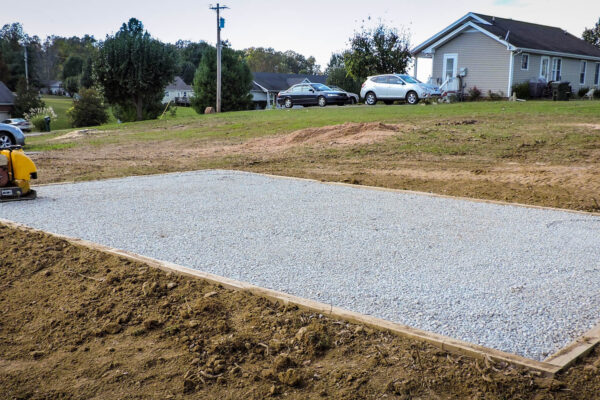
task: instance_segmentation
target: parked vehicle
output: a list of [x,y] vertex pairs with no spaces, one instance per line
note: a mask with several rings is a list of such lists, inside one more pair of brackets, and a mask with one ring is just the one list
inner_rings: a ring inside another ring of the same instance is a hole
[[32,128],[32,124],[28,121],[22,118],[11,118],[13,119],[8,119],[1,122],[1,123],[15,126],[21,129],[21,131],[26,132],[31,132]]
[[344,105],[348,100],[348,96],[345,91],[333,90],[327,86],[319,83],[302,83],[293,86],[286,90],[278,93],[277,98],[277,103],[284,106],[289,109],[295,105],[310,106],[317,105],[321,107],[331,104]]
[[360,96],[365,99],[365,103],[369,105],[375,105],[378,100],[382,100],[386,104],[392,104],[395,100],[405,101],[409,104],[415,105],[422,99],[441,95],[439,88],[434,86],[423,83],[408,75],[400,74],[387,74],[368,77],[362,85]]
[[357,104],[359,101],[359,95],[355,93],[348,92],[345,90],[337,86],[329,85],[328,86],[333,90],[344,92],[347,94],[348,98],[347,104]]
[[0,123],[0,149],[7,148],[14,145],[18,145],[25,146],[25,137],[21,130],[17,127],[9,124]]

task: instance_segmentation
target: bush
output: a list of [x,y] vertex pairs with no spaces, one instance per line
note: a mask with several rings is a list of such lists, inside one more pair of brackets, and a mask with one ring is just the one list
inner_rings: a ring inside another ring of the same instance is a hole
[[529,99],[530,97],[530,93],[529,84],[528,82],[524,82],[522,83],[516,84],[512,86],[513,93],[516,93],[517,98],[522,99]]
[[100,125],[108,121],[108,114],[101,95],[95,89],[82,89],[79,94],[79,98],[73,101],[73,106],[66,112],[74,127],[93,126]]
[[589,92],[590,88],[588,87],[583,87],[578,90],[577,95],[580,98],[582,98]]
[[593,93],[593,98],[596,99],[600,99],[600,89],[595,89]]
[[490,90],[488,92],[488,96],[490,99],[491,100],[500,100],[504,98],[504,94],[501,90],[497,93]]
[[481,91],[475,86],[469,89],[468,90],[468,94],[469,100],[474,101],[478,100],[481,96]]
[[24,114],[23,117],[31,122],[35,127],[37,131],[45,131],[45,117],[47,116],[51,118],[51,122],[57,119],[57,116],[52,107],[41,107],[37,108],[32,108],[29,112]]

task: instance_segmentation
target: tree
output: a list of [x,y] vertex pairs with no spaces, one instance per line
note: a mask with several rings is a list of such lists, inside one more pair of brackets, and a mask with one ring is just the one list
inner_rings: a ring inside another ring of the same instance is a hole
[[133,17],[127,24],[123,24],[121,28],[113,37],[109,37],[101,44],[97,63],[95,65],[95,72],[99,83],[103,88],[106,97],[111,104],[115,104],[126,109],[134,106],[137,120],[143,120],[145,111],[147,118],[149,110],[155,108],[162,98],[166,86],[173,81],[176,70],[176,56],[172,48],[153,38],[145,31],[142,23]]
[[344,54],[334,53],[331,57],[327,68],[325,72],[327,76],[326,84],[336,86],[353,93],[359,93],[361,88],[361,82],[351,77],[347,72],[344,61]]
[[32,86],[28,87],[23,76],[19,81],[17,85],[16,95],[14,107],[15,107],[15,117],[23,117],[24,114],[35,108],[41,108],[45,107],[45,103],[39,98],[38,91]]
[[35,86],[39,86],[39,78],[37,73],[36,62],[38,58],[38,54],[41,50],[41,43],[37,36],[30,37],[24,31],[21,23],[5,24],[0,30],[0,71],[4,82],[10,90],[15,90],[20,79],[25,77],[25,68],[24,53],[26,47],[28,55],[28,68],[30,85]]
[[79,87],[80,77],[76,76],[70,76],[63,81],[63,86],[65,90],[71,97],[78,93],[80,86]]
[[95,89],[84,89],[79,92],[80,98],[73,101],[73,107],[68,110],[67,113],[74,127],[93,126],[100,125],[108,121],[108,114],[105,106],[103,103],[103,98]]
[[[252,82],[253,78],[250,70],[244,58],[244,53],[240,51],[235,51],[229,48],[225,47],[222,52],[222,111],[246,110],[252,107],[252,97],[249,92],[252,86]],[[194,96],[191,100],[193,108],[199,113],[203,113],[206,107],[216,105],[216,49],[212,47],[205,53],[196,72],[193,85],[194,91]]]
[[412,57],[410,51],[410,35],[405,31],[398,32],[395,28],[389,28],[380,23],[376,28],[368,30],[363,28],[360,32],[355,32],[353,37],[349,39],[350,44],[350,48],[344,55],[344,60],[346,68],[350,76],[359,81],[364,80],[367,76],[386,73],[406,73]]
[[91,57],[88,57],[83,65],[83,69],[82,74],[80,80],[80,87],[88,89],[89,88],[90,88],[94,85],[93,70],[93,62]]
[[272,48],[252,47],[244,50],[246,60],[252,72],[272,72],[285,73],[320,74],[320,67],[316,62],[315,58],[311,56],[307,58],[300,54],[290,50],[283,52],[277,51]]
[[65,80],[70,77],[78,76],[82,73],[83,69],[83,62],[84,62],[82,58],[76,55],[72,55],[68,57],[63,66],[62,76],[63,80]]
[[599,48],[600,48],[600,18],[593,28],[588,29],[587,27],[582,34],[582,38],[586,41]]

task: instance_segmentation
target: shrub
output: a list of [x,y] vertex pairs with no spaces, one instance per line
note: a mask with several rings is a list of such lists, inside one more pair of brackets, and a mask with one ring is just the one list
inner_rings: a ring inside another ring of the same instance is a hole
[[588,92],[591,89],[588,87],[583,87],[578,90],[577,95],[579,98],[583,98]]
[[93,126],[102,124],[108,121],[108,114],[101,95],[95,89],[82,89],[79,94],[79,98],[73,101],[73,106],[66,112],[74,127]]
[[25,113],[23,117],[31,122],[35,127],[39,131],[45,131],[45,117],[47,116],[51,118],[51,122],[57,119],[57,116],[52,107],[40,107],[31,109],[28,113]]
[[513,93],[516,93],[517,98],[522,99],[529,99],[530,97],[530,93],[529,84],[528,82],[524,82],[522,83],[516,84],[512,86]]
[[478,100],[481,96],[481,91],[475,86],[469,89],[468,90],[468,94],[469,100],[474,101]]
[[492,100],[500,100],[504,98],[504,94],[501,90],[497,93],[490,90],[488,92],[488,97]]
[[596,99],[600,99],[600,89],[595,89],[593,93],[593,98]]

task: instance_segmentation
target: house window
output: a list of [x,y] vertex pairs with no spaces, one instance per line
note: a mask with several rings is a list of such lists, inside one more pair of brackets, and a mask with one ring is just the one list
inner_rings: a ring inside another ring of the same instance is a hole
[[529,54],[522,54],[521,57],[521,70],[528,70],[529,62]]
[[584,85],[585,83],[586,71],[587,65],[587,61],[581,61],[580,78],[580,85]]
[[596,63],[595,73],[594,80],[594,84],[596,85],[600,85],[600,63]]
[[550,81],[550,60],[548,56],[543,56],[541,57],[540,68],[540,78],[542,78],[546,81]]
[[562,59],[560,58],[553,58],[552,67],[552,80],[555,81],[560,81],[561,79],[561,75]]

